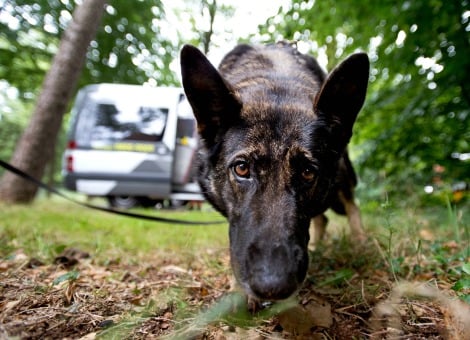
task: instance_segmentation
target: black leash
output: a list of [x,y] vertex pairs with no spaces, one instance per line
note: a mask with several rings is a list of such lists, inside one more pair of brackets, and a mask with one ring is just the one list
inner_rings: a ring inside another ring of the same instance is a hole
[[223,221],[204,221],[199,222],[195,221],[190,221],[154,216],[135,213],[108,208],[91,204],[85,202],[81,202],[66,195],[54,188],[35,178],[10,164],[0,159],[0,166],[13,173],[35,184],[41,188],[49,192],[57,195],[67,200],[79,205],[96,210],[102,211],[119,215],[153,221],[160,222],[183,225],[208,225],[223,224],[227,222]]

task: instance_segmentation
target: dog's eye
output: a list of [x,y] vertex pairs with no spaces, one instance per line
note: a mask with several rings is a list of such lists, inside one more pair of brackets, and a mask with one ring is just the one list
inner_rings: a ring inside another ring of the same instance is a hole
[[313,181],[315,177],[315,173],[313,168],[311,167],[306,167],[302,172],[301,174],[304,181],[309,182]]
[[243,161],[238,161],[234,166],[234,170],[235,174],[239,177],[245,178],[249,178],[250,176],[249,164],[248,163]]

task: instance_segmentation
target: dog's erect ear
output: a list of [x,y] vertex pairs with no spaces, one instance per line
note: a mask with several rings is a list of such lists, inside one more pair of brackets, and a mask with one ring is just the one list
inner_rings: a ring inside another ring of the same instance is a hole
[[367,90],[369,74],[369,60],[367,54],[363,53],[357,53],[350,56],[334,69],[329,75],[323,85],[316,98],[314,106],[315,111],[318,117],[326,122],[331,127],[335,137],[340,138],[338,147],[345,147],[348,142],[352,134],[352,128],[356,118],[364,102]]
[[191,105],[198,124],[198,130],[207,147],[211,147],[215,143],[216,135],[232,125],[239,119],[241,107],[241,103],[232,95],[230,87],[224,80],[217,70],[197,48],[186,44],[181,51],[181,66],[183,86],[188,100]]

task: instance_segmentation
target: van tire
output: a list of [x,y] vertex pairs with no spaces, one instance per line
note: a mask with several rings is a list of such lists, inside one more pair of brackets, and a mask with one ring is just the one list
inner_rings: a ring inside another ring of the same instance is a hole
[[127,209],[133,208],[139,206],[140,204],[139,200],[135,197],[131,196],[108,196],[107,198],[110,205],[110,206],[114,208]]
[[188,201],[184,200],[179,200],[171,199],[169,202],[171,208],[173,209],[177,209],[182,207],[186,205],[187,205]]
[[139,197],[133,196],[108,196],[107,198],[109,203],[111,207],[115,208],[124,209],[129,209],[140,206],[146,208],[154,207],[157,208],[163,208],[163,200],[158,200],[143,196]]

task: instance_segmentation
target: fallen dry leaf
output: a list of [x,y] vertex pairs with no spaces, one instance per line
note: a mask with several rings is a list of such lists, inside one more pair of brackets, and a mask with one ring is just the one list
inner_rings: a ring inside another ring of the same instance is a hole
[[333,318],[330,304],[325,301],[323,301],[311,298],[305,306],[298,305],[283,312],[278,316],[280,325],[285,332],[296,335],[305,335],[310,334],[317,328],[329,328],[333,323]]
[[311,316],[314,321],[315,327],[328,328],[333,324],[333,317],[332,313],[331,306],[328,302],[319,300],[311,300],[306,307]]

